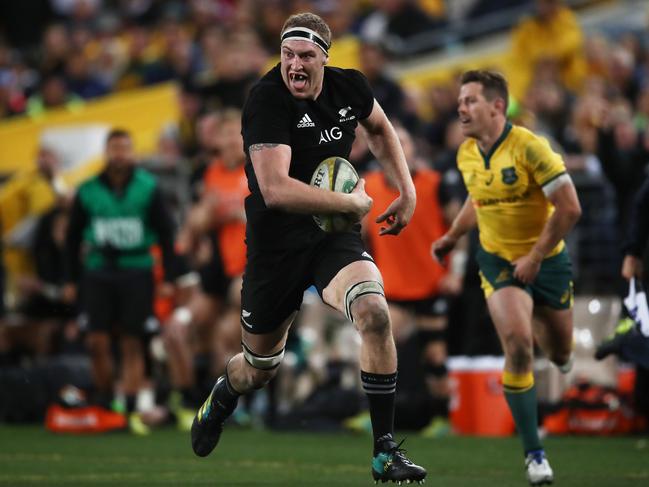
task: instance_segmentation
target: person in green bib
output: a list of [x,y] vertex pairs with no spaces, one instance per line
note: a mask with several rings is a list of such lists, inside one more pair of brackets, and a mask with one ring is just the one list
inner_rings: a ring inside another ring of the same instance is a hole
[[131,431],[138,434],[148,434],[149,430],[135,410],[136,397],[145,377],[143,337],[149,330],[147,324],[153,313],[154,283],[152,269],[154,262],[150,250],[156,242],[162,248],[165,282],[170,282],[182,272],[182,264],[174,252],[174,225],[160,189],[154,177],[143,169],[137,167],[131,135],[123,129],[114,129],[108,134],[105,149],[106,165],[103,171],[80,186],[73,203],[66,241],[66,283],[63,296],[70,302],[77,298],[77,286],[81,287],[80,296],[82,307],[87,316],[87,345],[91,358],[93,375],[98,403],[108,403],[112,400],[114,376],[111,343],[112,336],[118,337],[121,361],[121,375]]

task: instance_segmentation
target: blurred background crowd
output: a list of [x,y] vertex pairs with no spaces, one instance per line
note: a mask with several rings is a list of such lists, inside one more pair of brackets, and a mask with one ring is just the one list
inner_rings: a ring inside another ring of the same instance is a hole
[[[63,296],[66,220],[75,187],[92,169],[75,178],[69,173],[97,166],[72,151],[104,136],[109,127],[75,136],[50,133],[32,140],[28,161],[7,152],[22,131],[64,128],[79,117],[112,103],[133,133],[142,166],[157,175],[178,228],[177,247],[188,254],[190,263],[202,278],[201,285],[174,290],[161,284],[156,295],[156,322],[146,339],[149,389],[158,392],[150,404],[171,404],[170,410],[190,409],[239,344],[237,336],[241,242],[225,234],[243,218],[243,202],[235,178],[223,183],[223,174],[239,171],[244,163],[239,118],[249,87],[278,60],[280,29],[290,13],[309,10],[322,16],[334,32],[330,65],[359,68],[368,79],[379,102],[397,126],[414,172],[434,170],[441,178],[440,216],[448,218],[466,194],[455,164],[455,153],[463,140],[456,114],[459,74],[466,68],[487,67],[502,70],[510,80],[510,119],[547,137],[564,159],[578,190],[584,214],[568,242],[575,272],[577,327],[588,330],[595,295],[610,314],[605,325],[575,337],[588,350],[616,323],[625,284],[620,277],[623,244],[634,194],[649,176],[649,10],[643,1],[475,0],[189,0],[24,0],[0,3],[0,125],[1,225],[3,253],[0,329],[0,390],[14,390],[14,399],[0,400],[0,420],[34,420],[65,383],[93,385],[83,335],[83,311]],[[269,392],[250,399],[239,417],[242,423],[263,413],[276,425],[296,424],[329,427],[346,419],[349,427],[364,429],[356,366],[358,341],[353,328],[307,293],[281,375]],[[439,274],[435,294],[445,298],[440,321],[426,336],[418,326],[417,313],[394,306],[401,370],[412,370],[412,383],[400,383],[401,425],[422,429],[437,417],[447,417],[450,388],[445,375],[447,356],[501,355],[486,313],[473,253],[476,237],[466,244],[468,258]],[[147,117],[147,110],[131,103],[169,87],[169,119],[147,121],[147,138],[127,121]],[[378,169],[360,132],[350,160],[365,176]],[[184,352],[192,356],[189,371],[175,370],[173,364]],[[192,309],[190,324],[172,311],[179,306]],[[32,374],[30,391],[17,385],[24,374]],[[39,398],[15,410],[22,394]],[[432,436],[446,432],[444,422],[429,430]],[[444,342],[431,352],[421,340]],[[90,118],[94,124],[105,123],[101,110]],[[165,421],[163,412],[148,422]]]

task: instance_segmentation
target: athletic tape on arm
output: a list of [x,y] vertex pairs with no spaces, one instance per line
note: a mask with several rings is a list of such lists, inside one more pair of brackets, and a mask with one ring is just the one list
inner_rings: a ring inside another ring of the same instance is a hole
[[356,299],[367,294],[377,294],[383,296],[385,296],[383,287],[381,283],[377,281],[362,281],[354,284],[348,288],[345,294],[345,315],[350,321],[354,321],[351,312],[351,306]]
[[549,196],[560,187],[568,183],[572,183],[571,177],[568,174],[564,173],[554,179],[542,187],[544,193],[547,198]]

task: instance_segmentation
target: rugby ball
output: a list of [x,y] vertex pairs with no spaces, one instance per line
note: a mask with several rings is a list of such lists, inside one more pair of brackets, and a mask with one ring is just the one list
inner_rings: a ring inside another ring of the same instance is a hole
[[[340,157],[331,157],[322,161],[315,170],[311,179],[311,185],[321,189],[345,193],[351,193],[357,184],[359,177],[353,165],[345,159]],[[338,232],[351,229],[354,223],[345,214],[327,214],[323,215],[313,215],[315,223],[325,232]]]

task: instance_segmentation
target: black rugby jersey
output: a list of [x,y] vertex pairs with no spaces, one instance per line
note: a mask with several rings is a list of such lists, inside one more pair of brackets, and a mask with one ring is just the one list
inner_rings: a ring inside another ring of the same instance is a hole
[[259,247],[301,247],[309,245],[324,237],[324,232],[318,228],[311,216],[267,208],[261,195],[249,154],[248,148],[253,144],[272,143],[289,145],[292,149],[289,176],[309,184],[313,173],[320,162],[329,157],[338,156],[348,159],[355,136],[355,130],[359,121],[368,117],[373,109],[374,97],[368,82],[362,73],[356,70],[325,67],[322,91],[316,100],[295,99],[282,81],[279,63],[263,77],[252,89],[243,110],[242,121],[242,132],[247,159],[246,172],[251,193],[246,200],[247,230],[246,234],[248,246]]

